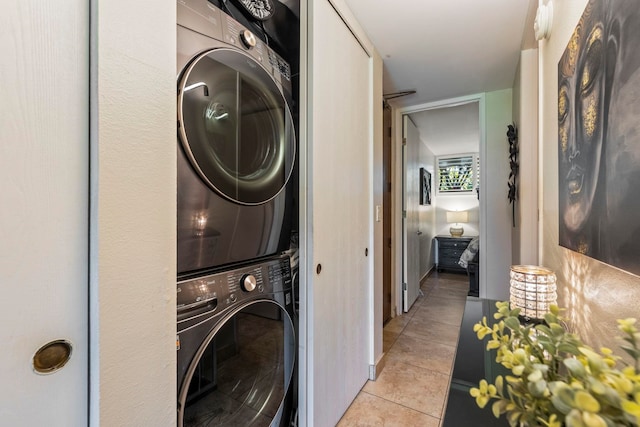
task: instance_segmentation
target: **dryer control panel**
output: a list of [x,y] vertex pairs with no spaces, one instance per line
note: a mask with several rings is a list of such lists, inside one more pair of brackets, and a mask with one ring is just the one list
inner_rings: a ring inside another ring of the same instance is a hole
[[290,92],[291,88],[291,67],[285,60],[254,34],[240,23],[206,0],[177,0],[177,22],[179,26],[187,28],[240,49],[248,54],[269,71],[273,78]]
[[181,281],[177,283],[177,314],[179,323],[211,312],[222,312],[237,303],[255,298],[259,298],[267,294],[281,293],[290,291],[292,284],[290,262],[289,257],[285,256],[259,263]]

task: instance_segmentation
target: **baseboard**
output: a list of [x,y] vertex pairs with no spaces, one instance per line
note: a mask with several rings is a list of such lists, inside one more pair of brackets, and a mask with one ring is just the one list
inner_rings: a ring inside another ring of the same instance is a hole
[[386,364],[386,353],[383,353],[378,360],[375,365],[370,365],[369,380],[375,381],[378,377],[384,368]]
[[432,265],[430,269],[423,275],[419,282],[421,286],[423,284],[426,279],[432,275],[435,270],[435,265]]

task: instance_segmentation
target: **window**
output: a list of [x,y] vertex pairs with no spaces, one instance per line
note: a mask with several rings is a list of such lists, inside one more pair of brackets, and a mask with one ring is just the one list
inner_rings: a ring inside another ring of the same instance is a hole
[[472,193],[479,184],[479,158],[477,154],[466,154],[464,155],[450,156],[438,158],[438,193]]

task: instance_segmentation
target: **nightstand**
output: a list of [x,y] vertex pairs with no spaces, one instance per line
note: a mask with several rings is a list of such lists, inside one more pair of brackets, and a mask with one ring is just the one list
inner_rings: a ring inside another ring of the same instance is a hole
[[436,265],[436,271],[449,270],[459,272],[466,272],[466,269],[462,268],[458,263],[461,255],[467,247],[473,236],[467,237],[456,237],[441,235],[435,236],[436,242],[436,257],[435,261]]

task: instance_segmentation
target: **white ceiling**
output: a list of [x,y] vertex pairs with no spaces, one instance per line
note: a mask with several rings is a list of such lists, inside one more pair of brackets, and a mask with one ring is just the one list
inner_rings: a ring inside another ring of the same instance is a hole
[[344,0],[384,59],[384,94],[405,90],[417,90],[417,94],[395,99],[392,103],[398,106],[410,106],[467,95],[503,89],[512,87],[520,50],[536,47],[533,29],[537,0]]
[[479,152],[479,102],[472,102],[466,104],[417,112],[409,115],[411,119],[419,130],[420,138],[429,148],[435,156],[454,154],[473,153]]

